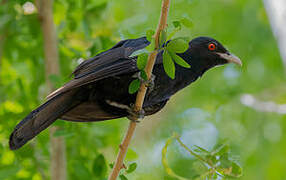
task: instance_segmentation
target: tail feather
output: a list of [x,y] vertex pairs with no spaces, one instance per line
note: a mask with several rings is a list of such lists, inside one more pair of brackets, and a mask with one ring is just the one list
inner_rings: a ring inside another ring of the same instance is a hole
[[70,91],[65,93],[64,93],[50,99],[45,103],[43,104],[33,111],[27,116],[16,126],[14,130],[10,136],[9,145],[11,150],[15,150],[21,147],[38,134],[49,126],[66,112],[80,103],[73,100],[74,91]]

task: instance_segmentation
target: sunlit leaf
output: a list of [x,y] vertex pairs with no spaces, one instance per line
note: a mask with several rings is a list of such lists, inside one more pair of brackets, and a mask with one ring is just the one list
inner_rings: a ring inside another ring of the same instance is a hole
[[155,45],[155,40],[153,37],[152,40],[151,39],[150,43],[146,48],[147,51],[150,52],[154,51]]
[[166,41],[167,39],[167,30],[165,29],[163,29],[160,34],[160,36],[159,43],[160,41],[159,45],[161,48]]
[[175,77],[175,65],[168,51],[166,49],[163,53],[163,66],[166,73],[171,79],[174,79]]
[[183,18],[182,20],[181,18],[181,22],[185,27],[189,28],[192,28],[193,26],[193,24],[191,20],[187,18]]
[[155,31],[150,29],[151,30],[147,30],[146,33],[146,38],[150,43],[152,39],[154,34],[155,34]]
[[137,66],[139,70],[143,70],[145,67],[147,63],[148,58],[148,54],[147,53],[143,53],[139,55],[138,54],[137,62]]
[[176,38],[178,39],[171,40],[167,45],[167,50],[171,52],[180,53],[181,53],[185,52],[188,48],[189,47],[188,43],[184,40],[180,38]]
[[134,161],[134,160],[138,159],[138,155],[133,149],[129,148],[128,149],[126,156],[126,160],[130,161]]

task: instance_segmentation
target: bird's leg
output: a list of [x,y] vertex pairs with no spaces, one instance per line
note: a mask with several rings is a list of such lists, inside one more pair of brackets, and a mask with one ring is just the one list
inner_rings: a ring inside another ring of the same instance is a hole
[[134,105],[132,104],[131,103],[130,108],[127,109],[127,111],[129,114],[127,117],[128,119],[137,123],[141,121],[139,120],[137,119],[143,119],[145,115],[145,111],[142,109],[138,112],[139,111],[134,111]]
[[140,71],[137,75],[138,78],[141,82],[142,83],[150,90],[148,91],[152,91],[154,88],[154,82],[156,77],[154,76],[156,75],[151,74],[151,75],[150,79],[146,80],[141,77],[141,73]]

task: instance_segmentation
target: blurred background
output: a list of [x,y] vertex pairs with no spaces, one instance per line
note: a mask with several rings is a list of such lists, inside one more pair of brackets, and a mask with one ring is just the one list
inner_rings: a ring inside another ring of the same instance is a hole
[[[279,13],[286,5],[279,8],[271,7],[269,1],[253,0],[175,0],[170,5],[169,22],[185,17],[191,19],[194,26],[190,29],[184,29],[175,35],[193,38],[199,36],[210,36],[220,41],[243,61],[243,68],[231,64],[210,70],[200,79],[174,96],[160,113],[146,118],[139,124],[127,155],[126,163],[135,162],[139,165],[135,172],[127,175],[128,179],[172,179],[165,172],[161,162],[161,151],[167,139],[175,132],[181,135],[182,141],[190,147],[197,145],[209,150],[218,142],[227,140],[231,149],[231,154],[243,168],[243,176],[239,178],[247,180],[260,179],[286,179],[286,135],[286,100],[285,67],[280,54],[283,55],[283,39],[279,27],[286,21],[277,21],[275,13]],[[50,150],[49,131],[45,130],[34,140],[16,152],[9,150],[8,143],[9,136],[16,124],[32,110],[45,100],[47,85],[45,78],[44,41],[38,12],[34,1],[17,0],[13,1],[4,0],[0,2],[0,179],[31,179],[35,180],[50,179]],[[79,62],[109,48],[122,39],[142,37],[147,29],[155,29],[160,15],[161,1],[147,0],[54,0],[53,13],[59,52],[60,75],[50,79],[57,87],[70,79],[70,74]],[[97,176],[97,169],[102,167],[106,177],[111,170],[108,164],[114,162],[121,141],[129,123],[127,119],[94,123],[72,123],[58,120],[56,125],[62,128],[53,135],[62,137],[66,142],[67,179],[102,179]],[[175,142],[168,149],[167,157],[170,167],[181,176],[190,178],[199,173],[198,161]],[[101,164],[97,165],[99,157],[104,157]]]

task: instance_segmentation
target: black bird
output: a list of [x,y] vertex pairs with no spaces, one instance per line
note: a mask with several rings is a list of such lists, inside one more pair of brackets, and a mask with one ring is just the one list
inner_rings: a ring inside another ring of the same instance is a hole
[[[97,55],[94,57],[81,63],[73,72],[74,78],[66,84],[48,96],[47,101],[29,114],[16,126],[10,137],[9,145],[12,150],[18,149],[58,119],[77,122],[83,122],[100,121],[114,119],[129,116],[131,112],[130,109],[136,98],[136,94],[129,94],[128,89],[130,82],[135,79],[139,71],[136,65],[137,57],[130,57],[130,55],[136,51],[144,48],[150,44],[145,37],[135,39],[122,40],[110,49]],[[209,69],[216,66],[232,62],[241,65],[240,59],[233,55],[220,43],[213,38],[205,37],[198,37],[189,42],[189,48],[183,53],[177,54],[192,66],[190,68],[186,68],[176,65],[175,79],[169,78],[165,73],[162,62],[162,56],[163,52],[158,53],[153,71],[155,77],[153,89],[148,91],[143,106],[146,115],[150,115],[155,113],[162,109],[173,94],[195,81]]]

